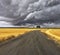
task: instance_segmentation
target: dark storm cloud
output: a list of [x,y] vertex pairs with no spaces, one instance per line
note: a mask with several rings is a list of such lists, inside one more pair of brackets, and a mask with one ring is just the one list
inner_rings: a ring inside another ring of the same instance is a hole
[[[54,20],[55,23],[56,20],[60,20],[59,17],[60,19],[60,0],[0,0],[0,8],[1,6],[0,10],[0,14],[1,16],[10,17],[7,19],[11,18],[12,20],[11,19],[10,23],[14,24],[18,24],[17,25],[19,24],[28,23],[39,23],[37,22],[43,20],[47,21],[45,20]],[[6,18],[4,20],[6,21],[8,20],[5,20]],[[41,22],[45,23],[43,21]],[[59,24],[59,21],[58,22]]]

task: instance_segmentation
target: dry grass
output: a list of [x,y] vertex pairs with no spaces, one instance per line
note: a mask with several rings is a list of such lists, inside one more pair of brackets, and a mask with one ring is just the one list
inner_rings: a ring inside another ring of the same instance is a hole
[[[0,39],[1,41],[4,40],[14,37],[13,36],[17,37],[15,36],[21,35],[27,32],[35,30],[40,30],[40,31],[45,33],[51,36],[50,38],[51,38],[56,41],[60,43],[60,29],[33,29],[23,28],[25,29],[21,28],[0,28]],[[12,36],[13,37],[11,37],[11,36]]]
[[45,33],[51,36],[49,37],[52,39],[57,43],[60,44],[60,29],[50,29],[45,32]]
[[5,40],[11,37],[11,36],[15,36],[15,37],[19,35],[21,35],[27,32],[32,31],[37,29],[23,29],[19,28],[21,29],[13,28],[0,28],[0,40]]
[[51,32],[52,34],[60,37],[60,29],[52,29],[54,30],[49,30],[50,34]]

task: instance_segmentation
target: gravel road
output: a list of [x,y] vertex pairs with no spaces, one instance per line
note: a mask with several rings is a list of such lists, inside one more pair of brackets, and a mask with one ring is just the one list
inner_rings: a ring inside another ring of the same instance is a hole
[[60,55],[60,51],[56,44],[51,40],[49,38],[47,35],[37,30],[38,31],[32,31],[23,35],[19,36],[18,37],[11,40],[7,40],[7,41],[1,44],[0,42],[0,55]]

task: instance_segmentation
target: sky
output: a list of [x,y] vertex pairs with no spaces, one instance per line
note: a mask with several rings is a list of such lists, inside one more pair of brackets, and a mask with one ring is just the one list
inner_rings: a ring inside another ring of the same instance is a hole
[[[50,23],[53,23],[56,24],[56,23],[59,24],[60,27],[60,0],[0,0],[0,16],[2,16],[3,17],[3,21],[8,23],[9,25],[13,25],[14,26],[14,25],[19,25],[19,26],[23,24],[28,23],[28,24],[38,24],[41,25],[41,24],[48,23],[50,24]],[[4,26],[1,23],[2,18],[0,18],[0,26]],[[11,24],[9,24],[10,22]],[[8,27],[8,25],[6,25]],[[10,20],[10,21],[9,21]],[[8,21],[8,22],[7,21]],[[50,22],[50,23],[49,22]],[[5,25],[5,24],[4,25]]]

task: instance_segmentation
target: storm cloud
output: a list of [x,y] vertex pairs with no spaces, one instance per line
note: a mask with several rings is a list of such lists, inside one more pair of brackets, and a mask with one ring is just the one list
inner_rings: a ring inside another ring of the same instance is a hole
[[[60,21],[60,0],[0,0],[0,16],[3,16],[8,18],[9,19],[4,18],[4,22],[5,21],[9,20],[7,19],[11,20],[7,22],[9,22],[13,25],[21,25],[27,23],[34,24],[39,23],[37,24],[44,23],[49,23],[47,22],[54,23],[58,23],[59,25]],[[0,19],[1,21],[1,17]],[[58,20],[59,20],[59,21],[58,22]]]

